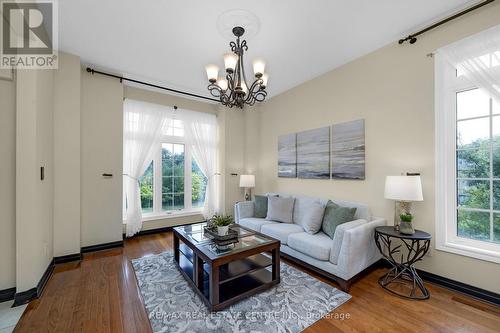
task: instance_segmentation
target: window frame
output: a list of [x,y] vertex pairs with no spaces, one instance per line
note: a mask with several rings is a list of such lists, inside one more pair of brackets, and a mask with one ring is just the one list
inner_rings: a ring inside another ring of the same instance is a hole
[[[436,63],[435,80],[435,139],[436,145],[435,149],[436,167],[436,249],[492,262],[500,263],[500,244],[496,243],[465,238],[458,236],[458,222],[457,218],[458,202],[457,182],[459,178],[457,174],[457,114],[456,93],[477,88],[469,82],[462,76],[457,76],[457,70],[445,61],[438,53],[435,58]],[[490,112],[488,117],[492,117],[492,106],[490,100]],[[490,188],[490,196],[494,189]],[[493,162],[490,158],[490,167]],[[491,173],[489,179],[493,179]]]

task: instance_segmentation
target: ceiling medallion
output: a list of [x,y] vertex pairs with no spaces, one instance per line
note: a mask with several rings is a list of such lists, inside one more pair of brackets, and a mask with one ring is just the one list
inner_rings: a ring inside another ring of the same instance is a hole
[[265,64],[263,60],[257,58],[253,62],[253,69],[255,78],[251,85],[248,85],[243,63],[244,53],[248,48],[246,40],[240,40],[245,32],[245,28],[237,26],[232,29],[232,32],[236,38],[236,42],[232,40],[229,44],[231,52],[224,54],[224,61],[226,74],[225,77],[219,78],[219,67],[215,65],[206,65],[206,71],[209,82],[208,89],[213,96],[220,99],[221,103],[229,108],[236,107],[242,108],[246,105],[253,105],[257,102],[261,102],[265,100],[267,93],[266,88],[268,80],[268,75],[264,72]]

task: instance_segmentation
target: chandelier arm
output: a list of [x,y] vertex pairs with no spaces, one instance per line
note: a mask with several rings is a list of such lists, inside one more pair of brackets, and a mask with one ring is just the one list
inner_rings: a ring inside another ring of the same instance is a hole
[[260,79],[256,79],[252,84],[250,88],[249,89],[248,96],[246,100],[249,101],[251,101],[256,93],[261,90],[261,85],[263,81]]
[[265,90],[259,90],[254,96],[254,97],[257,102],[261,102],[264,101],[267,96],[267,91]]
[[[243,52],[242,50],[240,58],[241,64],[240,62],[241,73],[243,80],[245,84],[245,85],[249,91],[250,92],[247,82],[246,74],[244,68],[244,63]],[[245,43],[246,45],[246,41],[244,41]]]
[[236,43],[233,41],[232,40],[229,44],[232,52],[235,52],[237,47]]
[[223,93],[223,90],[215,83],[211,83],[213,84],[208,85],[208,87],[207,87],[212,96],[219,98]]
[[248,51],[247,41],[245,40],[244,39],[241,43],[241,46],[240,47],[246,51]]

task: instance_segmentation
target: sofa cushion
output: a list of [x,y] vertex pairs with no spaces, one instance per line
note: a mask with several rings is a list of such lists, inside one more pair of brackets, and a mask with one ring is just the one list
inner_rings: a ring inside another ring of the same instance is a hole
[[317,204],[321,204],[326,205],[327,200],[323,200],[315,197],[301,196],[295,196],[295,202],[293,215],[293,219],[294,223],[304,226],[305,224],[305,214],[310,210],[313,205]]
[[239,220],[238,223],[245,227],[249,228],[255,231],[260,232],[263,225],[272,224],[277,224],[277,222],[270,221],[262,218],[256,218],[252,217],[250,218],[244,218]]
[[301,233],[296,233],[289,235],[287,245],[295,250],[310,256],[316,259],[325,261],[329,260],[330,256],[330,252],[332,245],[332,239],[327,235],[322,232],[319,232],[313,235],[303,232]]
[[254,198],[255,203],[254,204],[254,217],[260,218],[264,218],[267,216],[268,202],[268,198],[267,196],[259,195],[255,195]]
[[264,234],[274,238],[280,240],[282,244],[287,244],[287,242],[289,235],[297,233],[302,233],[304,232],[302,227],[298,225],[290,223],[274,223],[272,224],[266,224],[262,226],[260,232]]
[[347,201],[337,200],[330,200],[334,203],[338,205],[343,207],[347,207],[356,208],[356,212],[354,216],[354,219],[363,219],[367,221],[371,221],[372,219],[371,214],[369,208],[365,205],[360,203]]
[[309,205],[309,209],[304,213],[302,220],[302,226],[306,232],[310,234],[314,234],[320,231],[322,225],[323,217],[325,210],[325,206],[320,203],[313,202]]
[[322,224],[322,231],[333,239],[336,229],[340,224],[348,222],[355,220],[354,216],[357,208],[343,207],[338,205],[330,201],[326,206]]
[[268,209],[266,219],[279,222],[289,223],[293,223],[293,211],[295,199],[293,198],[285,198],[269,196],[268,199]]

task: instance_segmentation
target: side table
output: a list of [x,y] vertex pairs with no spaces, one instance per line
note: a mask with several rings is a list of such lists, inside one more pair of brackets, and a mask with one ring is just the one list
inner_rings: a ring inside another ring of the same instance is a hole
[[[377,281],[386,290],[401,297],[416,300],[424,300],[429,298],[430,294],[424,285],[423,281],[418,275],[414,267],[415,263],[423,258],[428,251],[430,246],[431,235],[425,232],[418,230],[412,235],[401,234],[391,226],[384,226],[375,228],[375,243],[382,254],[392,267],[387,273]],[[407,293],[395,289],[396,284],[405,284],[412,289]],[[403,254],[402,249],[406,249]],[[396,242],[392,240],[401,240]]]

